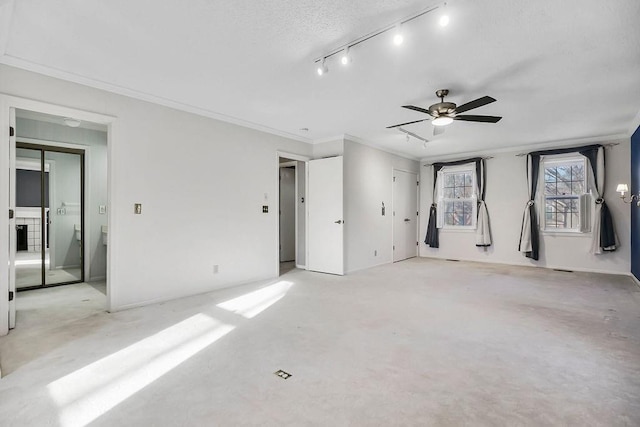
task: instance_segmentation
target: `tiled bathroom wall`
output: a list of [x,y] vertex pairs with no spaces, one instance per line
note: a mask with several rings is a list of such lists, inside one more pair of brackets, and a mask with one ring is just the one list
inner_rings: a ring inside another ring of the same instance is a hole
[[16,225],[27,225],[28,234],[27,238],[28,244],[28,252],[37,252],[41,251],[41,236],[40,225],[41,221],[40,218],[21,218],[17,217],[16,220]]

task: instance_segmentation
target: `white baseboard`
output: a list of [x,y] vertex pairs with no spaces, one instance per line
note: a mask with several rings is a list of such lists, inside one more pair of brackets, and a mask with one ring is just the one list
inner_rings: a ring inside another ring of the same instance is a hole
[[555,270],[568,270],[577,272],[594,273],[602,274],[621,275],[626,276],[631,273],[597,269],[579,268],[556,265],[537,265],[532,263],[522,262],[498,262],[487,260],[457,258],[448,258],[428,256],[420,256],[420,258],[424,258],[440,260],[444,261],[454,259],[457,261],[466,262],[474,262],[488,264],[515,266],[539,268]]
[[84,281],[86,282],[93,282],[102,281],[106,280],[106,275],[102,275],[104,276],[99,276],[91,277],[87,280]]
[[380,263],[362,267],[355,269],[349,270],[345,272],[345,275],[364,270],[388,264],[393,264],[393,261],[382,261],[384,262],[380,262]]
[[632,273],[628,273],[631,278],[637,287],[638,286],[640,289],[640,280]]

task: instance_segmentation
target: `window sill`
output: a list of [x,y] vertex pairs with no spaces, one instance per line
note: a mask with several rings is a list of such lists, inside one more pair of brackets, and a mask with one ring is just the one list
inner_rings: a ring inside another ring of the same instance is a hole
[[475,233],[477,229],[478,228],[441,228],[440,231],[444,232],[463,233]]
[[540,232],[543,236],[564,237],[592,237],[592,232],[569,231],[559,231],[541,230]]

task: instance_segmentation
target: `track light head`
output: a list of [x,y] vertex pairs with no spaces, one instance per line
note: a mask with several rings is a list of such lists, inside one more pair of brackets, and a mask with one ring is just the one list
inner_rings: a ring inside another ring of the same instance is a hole
[[350,47],[347,47],[343,52],[343,53],[340,59],[341,64],[347,66],[352,60],[350,53]]
[[447,3],[445,2],[442,7],[442,12],[439,19],[439,24],[441,27],[445,27],[449,24],[450,20],[450,19],[447,13]]
[[401,45],[403,43],[404,39],[401,28],[401,24],[397,24],[395,29],[395,33],[393,39],[393,43],[397,46]]
[[318,65],[316,69],[318,76],[322,76],[327,73],[329,72],[328,68],[325,63],[326,58],[323,58],[321,62]]

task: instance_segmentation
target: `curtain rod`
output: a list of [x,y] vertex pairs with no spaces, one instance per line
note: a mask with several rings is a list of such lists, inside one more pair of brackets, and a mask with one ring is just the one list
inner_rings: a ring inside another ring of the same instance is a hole
[[[481,157],[481,159],[486,160],[495,158],[493,156],[489,156],[487,157]],[[431,166],[435,163],[427,163],[422,166],[426,167]],[[438,163],[447,163],[445,162],[435,162]],[[453,161],[455,161],[454,159]]]
[[[619,143],[609,143],[605,144],[599,144],[606,148],[609,148],[621,144]],[[514,156],[521,157],[528,155],[530,153],[519,153]],[[572,148],[570,147],[566,147],[567,148]],[[561,147],[561,148],[565,148],[565,147]],[[577,148],[579,148],[578,146]]]

